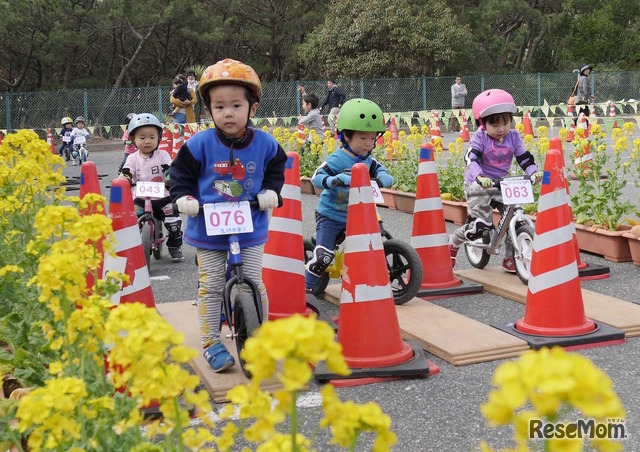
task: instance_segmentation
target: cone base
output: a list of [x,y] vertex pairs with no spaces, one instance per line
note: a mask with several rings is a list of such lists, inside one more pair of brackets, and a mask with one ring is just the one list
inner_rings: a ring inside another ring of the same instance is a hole
[[584,264],[584,268],[578,267],[579,271],[579,278],[581,281],[588,280],[594,280],[605,279],[610,277],[610,269],[609,267],[596,264],[582,262]]
[[268,317],[269,320],[276,320],[280,319],[287,318],[295,314],[299,314],[305,317],[307,317],[316,311],[308,307],[305,307],[302,311],[286,312],[275,313],[269,312]]
[[394,381],[411,378],[412,379],[423,378],[434,375],[440,372],[440,368],[434,362],[427,360],[429,368],[429,373],[425,375],[412,376],[404,377],[400,376],[392,377],[370,377],[334,380],[329,381],[333,386],[338,388],[349,387],[385,382]]
[[527,324],[523,317],[516,322],[515,327],[518,331],[532,336],[555,337],[574,336],[588,334],[596,330],[596,325],[591,319],[585,318],[585,322],[581,325],[569,327],[559,327],[555,328],[551,327],[543,327]]
[[461,285],[461,281],[457,277],[453,276],[451,277],[453,278],[447,281],[430,283],[428,282],[422,282],[420,290],[428,290],[443,289],[455,287]]
[[376,368],[393,366],[402,364],[410,360],[415,356],[410,344],[403,341],[401,350],[395,353],[382,356],[370,357],[360,358],[362,357],[344,356],[344,358],[350,368]]
[[531,349],[538,350],[544,347],[550,347],[556,345],[569,349],[580,349],[621,344],[625,342],[625,333],[621,330],[604,323],[598,322],[594,331],[590,333],[571,336],[567,336],[545,337],[537,335],[526,334],[516,329],[516,325],[513,322],[506,325],[491,325],[494,327],[519,338],[527,342]]
[[[423,285],[416,295],[417,297],[427,299],[433,299],[463,295],[471,293],[478,293],[483,291],[483,285],[461,278],[456,278],[457,282],[456,286],[436,287],[426,287]],[[432,284],[427,286],[433,286]]]
[[416,341],[402,341],[410,352],[410,356],[408,360],[399,364],[389,366],[377,367],[355,367],[350,365],[352,373],[348,376],[344,376],[335,374],[328,369],[326,362],[322,362],[317,365],[314,374],[317,381],[323,383],[332,380],[343,380],[369,378],[394,377],[428,376],[432,373],[437,373],[430,365],[420,343]]

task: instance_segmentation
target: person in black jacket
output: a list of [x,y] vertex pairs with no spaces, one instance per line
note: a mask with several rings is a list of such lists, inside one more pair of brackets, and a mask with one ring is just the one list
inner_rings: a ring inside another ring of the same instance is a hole
[[345,101],[346,97],[342,90],[338,87],[333,79],[327,80],[328,93],[319,108],[321,111],[327,105],[329,109],[328,123],[331,131],[333,132],[338,114]]

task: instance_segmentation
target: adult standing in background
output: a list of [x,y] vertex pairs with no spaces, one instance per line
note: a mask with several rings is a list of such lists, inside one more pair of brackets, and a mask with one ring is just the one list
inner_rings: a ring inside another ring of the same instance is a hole
[[465,107],[465,98],[467,94],[466,86],[462,83],[462,79],[460,75],[456,75],[455,83],[451,86],[451,98],[452,112],[449,120],[448,131],[459,131],[459,123],[457,117]]
[[333,79],[329,79],[327,82],[328,91],[326,96],[319,108],[321,111],[327,105],[329,109],[328,124],[333,134],[337,117],[342,106],[345,101],[346,97],[345,95],[337,85]]
[[186,73],[187,79],[187,85],[189,89],[193,91],[196,95],[197,102],[194,108],[194,114],[196,121],[201,122],[204,118],[204,109],[202,104],[202,100],[199,94],[198,87],[199,84],[197,80],[197,76],[194,70],[189,69]]
[[[197,103],[197,97],[195,91],[187,87],[190,99],[184,101],[174,97],[173,92],[172,93],[170,99],[171,104],[177,109],[174,113],[174,123],[184,123],[183,120],[187,123],[192,124],[196,122],[194,111],[194,107]],[[178,74],[174,80],[174,84],[175,86],[177,81],[182,81],[186,86],[187,82],[187,78],[182,74]]]
[[[591,92],[590,81],[590,75],[593,69],[593,67],[589,65],[583,65],[578,76],[576,96],[576,105],[580,106],[578,113],[578,118],[580,113],[584,113],[588,123],[590,112],[589,105],[593,101],[593,96]],[[577,117],[576,122],[577,124]]]

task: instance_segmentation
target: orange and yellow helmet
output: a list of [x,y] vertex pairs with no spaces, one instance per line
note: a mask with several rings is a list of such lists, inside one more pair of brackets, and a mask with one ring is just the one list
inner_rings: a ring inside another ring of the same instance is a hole
[[227,58],[216,63],[206,68],[201,77],[198,88],[201,96],[208,102],[208,90],[213,86],[220,84],[236,84],[244,86],[250,89],[257,101],[261,99],[262,89],[260,80],[253,68],[239,61]]

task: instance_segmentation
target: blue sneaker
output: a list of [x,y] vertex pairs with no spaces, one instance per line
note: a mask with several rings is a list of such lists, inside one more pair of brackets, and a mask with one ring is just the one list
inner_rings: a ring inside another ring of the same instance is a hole
[[234,359],[223,344],[219,342],[216,342],[204,351],[204,356],[214,372],[221,372],[233,366],[235,363]]

